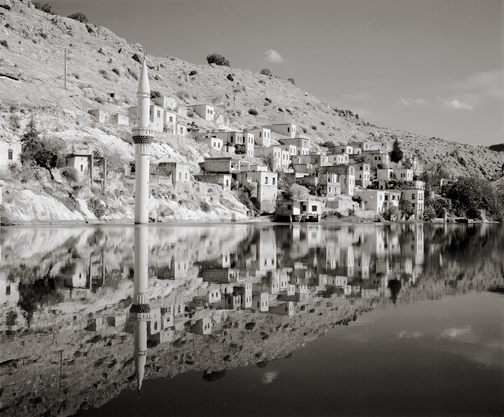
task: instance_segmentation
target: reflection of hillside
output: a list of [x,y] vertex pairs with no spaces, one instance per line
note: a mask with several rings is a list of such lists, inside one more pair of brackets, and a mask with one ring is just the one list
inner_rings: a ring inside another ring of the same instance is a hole
[[[149,293],[151,317],[147,327],[149,343],[145,378],[170,377],[191,370],[198,370],[211,378],[223,375],[225,369],[266,362],[289,355],[305,343],[324,335],[331,326],[348,323],[358,315],[368,310],[393,303],[404,304],[486,289],[494,285],[502,285],[502,260],[503,238],[499,227],[482,228],[461,237],[459,228],[407,224],[403,225],[336,228],[306,225],[267,227],[244,225],[149,228]],[[0,365],[1,413],[7,415],[31,415],[46,412],[50,415],[67,415],[87,406],[98,406],[125,388],[133,388],[132,329],[128,316],[132,290],[132,257],[133,228],[90,228],[84,240],[69,236],[53,246],[54,255],[43,254],[44,262],[29,267],[9,263],[0,270],[0,324],[3,361]],[[472,263],[467,259],[472,252],[479,255]],[[473,248],[485,242],[485,250]],[[47,387],[38,393],[33,387]],[[75,247],[66,247],[73,240]]]

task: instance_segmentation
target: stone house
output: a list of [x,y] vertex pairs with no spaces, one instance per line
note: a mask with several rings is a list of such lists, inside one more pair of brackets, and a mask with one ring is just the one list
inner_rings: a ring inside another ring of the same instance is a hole
[[261,212],[267,212],[271,213],[275,211],[276,202],[278,190],[278,185],[277,181],[278,175],[276,172],[252,171],[247,171],[245,172],[241,172],[237,174],[237,180],[242,185],[250,184],[252,185],[256,185],[257,189],[257,193],[255,197],[259,204]]
[[334,149],[332,153],[336,154],[337,153],[342,153],[353,154],[353,147],[348,145],[342,145],[334,147]]
[[92,115],[98,123],[106,123],[108,119],[108,113],[103,110],[99,109],[90,109],[92,110],[88,110],[88,113]]
[[171,180],[174,187],[177,183],[190,182],[191,178],[190,169],[188,165],[180,162],[160,162],[157,166],[155,172],[156,175],[161,175],[171,177]]
[[250,133],[245,133],[243,134],[244,138],[244,142],[246,153],[246,155],[250,157],[254,157],[254,145],[255,147],[254,140],[254,135]]
[[329,154],[328,157],[328,162],[331,164],[335,165],[348,164],[349,162],[349,154],[345,153],[340,153],[336,154]]
[[222,139],[224,142],[233,146],[236,145],[243,145],[244,143],[244,136],[243,132],[233,131],[214,131],[209,133],[210,136]]
[[370,170],[370,165],[366,163],[358,163],[354,164],[351,164],[352,168],[353,166],[355,170],[355,183],[363,188],[367,188],[371,181],[370,178],[371,177]]
[[333,197],[336,195],[341,194],[341,186],[338,181],[336,173],[328,172],[323,173],[319,173],[319,184],[322,189],[322,193],[327,197]]
[[271,130],[265,127],[258,127],[256,128],[250,128],[245,130],[245,132],[249,133],[254,135],[254,140],[256,145],[260,146],[269,147],[271,143]]
[[294,138],[295,137],[297,132],[297,128],[295,124],[289,123],[276,123],[278,124],[273,124],[263,127],[268,128],[272,131],[290,138]]
[[413,181],[414,172],[413,169],[396,169],[395,171],[395,175],[397,180],[406,181]]
[[173,134],[177,134],[177,113],[173,111],[167,110],[165,108],[164,112],[163,123],[163,130],[164,132],[168,132]]
[[188,106],[190,108],[199,116],[204,119],[208,121],[214,121],[215,117],[215,110],[213,106],[206,104],[198,104],[194,105]]
[[283,145],[292,145],[296,146],[297,154],[298,155],[309,155],[310,151],[310,139],[308,138],[290,137],[292,138],[285,138],[279,139],[279,142]]
[[361,198],[362,203],[365,210],[371,210],[377,213],[383,213],[385,210],[385,195],[386,191],[382,190],[355,190],[355,195]]
[[172,97],[162,95],[153,99],[154,103],[163,108],[164,109],[175,110],[177,106],[177,104],[176,100]]
[[115,114],[113,114],[110,118],[111,123],[115,124],[116,125],[129,125],[129,118],[128,116],[117,113]]
[[155,131],[159,132],[163,132],[164,124],[163,126],[164,114],[164,109],[161,107],[155,104],[151,104],[150,106],[149,115],[149,121],[150,123],[149,128]]
[[195,176],[195,179],[202,182],[217,184],[221,186],[223,190],[227,190],[227,191],[231,190],[232,176],[231,174],[201,174]]
[[224,143],[223,139],[215,137],[213,137],[209,135],[205,135],[205,136],[200,138],[199,141],[204,144],[208,146],[212,149],[219,151],[223,151]]
[[8,167],[12,163],[18,162],[20,159],[20,155],[22,147],[21,143],[11,142],[0,140],[0,167]]

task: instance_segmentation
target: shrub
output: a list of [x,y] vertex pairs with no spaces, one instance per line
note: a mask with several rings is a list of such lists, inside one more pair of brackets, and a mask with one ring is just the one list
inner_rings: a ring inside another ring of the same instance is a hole
[[159,91],[151,91],[150,93],[150,97],[151,99],[158,98],[162,95],[161,94]]
[[230,64],[229,61],[219,54],[215,53],[212,54],[207,56],[206,58],[209,65],[213,64],[221,66],[228,66],[229,68]]
[[67,166],[60,169],[61,175],[69,182],[77,182],[79,179],[79,174],[76,168],[68,166]]
[[323,121],[322,121],[319,123],[323,126],[324,126],[327,124]]
[[190,94],[186,91],[184,90],[180,90],[175,94],[181,99],[188,99],[190,98]]
[[96,198],[92,196],[87,202],[88,209],[98,218],[102,218],[106,211],[106,207],[104,203]]
[[204,201],[203,201],[201,202],[200,203],[200,207],[203,212],[207,213],[211,211],[211,208],[208,202]]
[[264,69],[259,72],[263,75],[269,76],[270,77],[272,76],[272,72],[268,69]]
[[138,80],[138,76],[134,71],[129,68],[128,67],[128,72],[132,77],[133,78],[136,80]]
[[295,80],[292,78],[290,78],[287,80],[293,84],[295,84]]
[[9,49],[9,46],[7,41],[5,40],[0,40],[0,45],[8,49]]
[[52,11],[50,5],[46,3],[42,5],[41,3],[35,2],[33,4],[35,8],[44,12],[51,15],[55,15],[55,12]]
[[121,74],[120,70],[117,68],[113,68],[112,71],[113,72],[118,76],[122,75]]
[[235,154],[238,155],[242,155],[246,153],[246,149],[244,145],[240,144],[236,144],[234,145],[235,149]]
[[249,109],[248,112],[250,114],[256,116],[258,115],[258,111],[255,109]]
[[193,70],[189,72],[189,76],[193,76],[197,74],[198,72],[195,70]]
[[313,130],[317,130],[317,126],[316,125],[312,125],[311,128]]
[[393,221],[397,220],[398,218],[399,211],[397,207],[392,205],[392,206],[387,209],[383,214],[383,216],[386,220]]
[[89,21],[87,17],[82,13],[81,12],[78,12],[71,14],[67,17],[76,20],[82,23],[88,23]]
[[234,81],[234,78],[232,74],[228,74],[227,77],[228,80],[230,81]]

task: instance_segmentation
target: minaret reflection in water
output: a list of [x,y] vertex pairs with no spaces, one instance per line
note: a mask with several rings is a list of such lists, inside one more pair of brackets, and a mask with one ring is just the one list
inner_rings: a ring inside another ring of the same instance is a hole
[[129,319],[133,321],[134,331],[134,359],[138,393],[140,395],[145,369],[147,350],[147,328],[150,317],[150,308],[148,294],[148,228],[145,226],[135,226],[134,247],[134,290],[133,303],[130,310]]

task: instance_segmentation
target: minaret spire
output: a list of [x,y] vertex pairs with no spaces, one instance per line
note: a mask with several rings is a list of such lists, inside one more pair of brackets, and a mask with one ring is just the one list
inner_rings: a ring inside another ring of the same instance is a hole
[[153,132],[149,129],[150,119],[150,89],[147,70],[146,60],[144,56],[142,68],[139,80],[137,95],[137,115],[136,126],[132,131],[132,135],[135,145],[135,224],[141,224],[148,223],[149,178],[150,150],[150,144],[153,137]]

